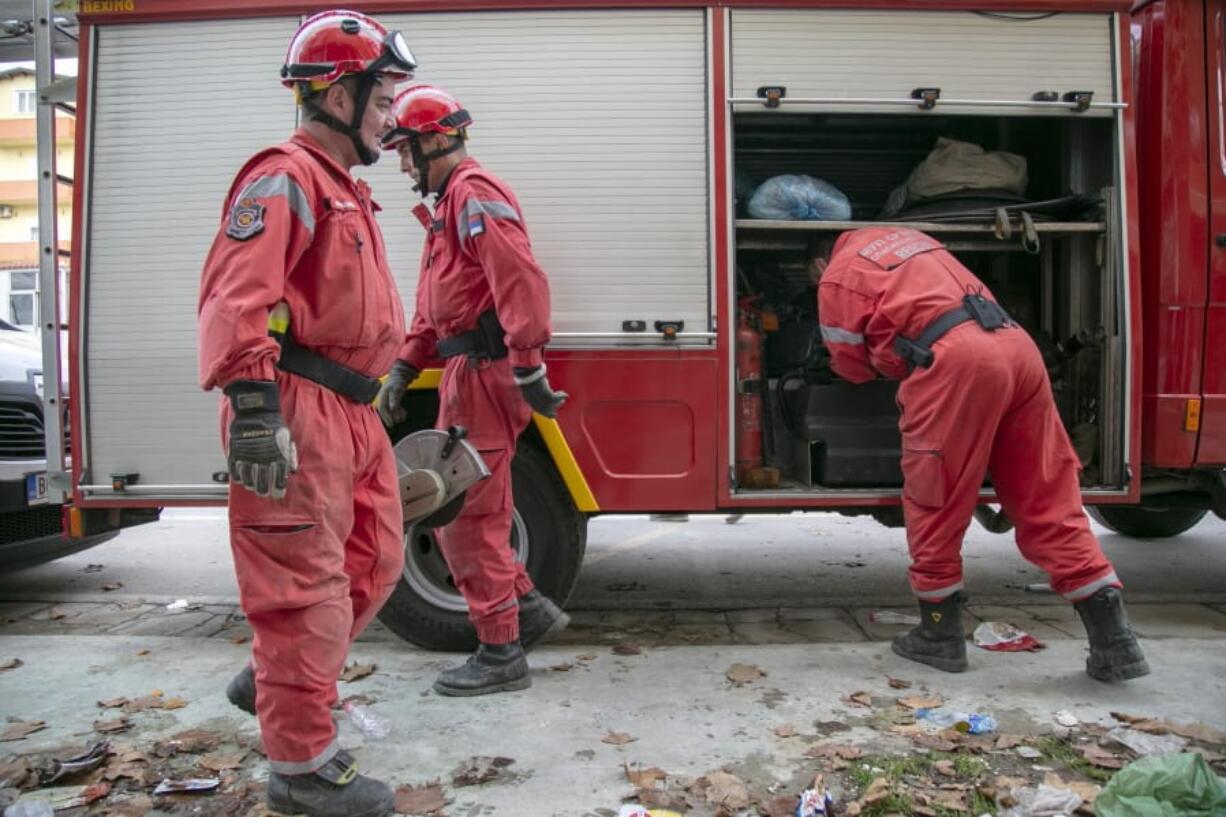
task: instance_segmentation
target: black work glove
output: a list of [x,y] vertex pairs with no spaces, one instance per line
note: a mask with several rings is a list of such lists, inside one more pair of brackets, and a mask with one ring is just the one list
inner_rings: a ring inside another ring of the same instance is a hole
[[225,392],[230,399],[234,414],[229,431],[229,449],[227,453],[231,483],[241,485],[259,495],[279,499],[285,496],[289,474],[297,470],[297,452],[280,410],[278,386],[272,381],[238,380],[226,387]]
[[513,371],[516,384],[520,386],[524,399],[538,414],[555,419],[557,410],[569,396],[565,391],[554,392],[547,381],[545,364],[535,367],[514,367]]
[[393,365],[376,398],[375,406],[385,426],[389,428],[407,419],[407,412],[401,405],[406,388],[420,375],[420,371],[403,360],[396,360]]

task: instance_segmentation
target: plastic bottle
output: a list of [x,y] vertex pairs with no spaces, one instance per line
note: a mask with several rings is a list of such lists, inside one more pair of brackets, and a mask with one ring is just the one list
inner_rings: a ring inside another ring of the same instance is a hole
[[391,722],[362,704],[354,703],[345,703],[344,708],[351,722],[362,734],[366,738],[372,740],[379,740],[387,737],[391,731]]
[[952,728],[960,732],[972,734],[980,734],[994,731],[997,727],[996,721],[990,716],[977,713],[967,713],[937,708],[916,710],[916,718],[938,728]]

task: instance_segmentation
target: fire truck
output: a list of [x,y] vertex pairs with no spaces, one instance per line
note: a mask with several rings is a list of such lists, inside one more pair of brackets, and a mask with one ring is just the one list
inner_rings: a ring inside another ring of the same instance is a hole
[[[547,353],[551,382],[571,395],[556,421],[535,416],[513,463],[515,514],[510,545],[545,593],[565,600],[583,560],[587,520],[598,514],[837,511],[901,525],[898,414],[891,381],[852,386],[832,374],[818,335],[815,294],[806,269],[821,238],[870,224],[916,227],[937,237],[981,278],[1045,352],[1059,410],[1082,461],[1083,500],[1097,520],[1126,536],[1170,537],[1226,509],[1226,164],[1223,0],[944,0],[771,0],[368,0],[354,5],[405,32],[421,64],[417,79],[446,87],[472,112],[471,150],[518,192],[537,254],[552,283],[554,335]],[[200,270],[232,175],[256,149],[284,140],[297,124],[295,105],[277,78],[286,44],[304,14],[329,7],[319,0],[126,0],[81,4],[68,358],[71,405],[71,464],[54,483],[71,501],[66,523],[75,535],[151,520],[163,506],[224,505],[226,467],[218,436],[218,398],[197,383],[196,306]],[[1023,195],[884,215],[891,195],[942,139],[1024,157],[1028,181]],[[424,647],[466,649],[475,638],[430,529],[408,529],[404,577],[381,617],[393,631]],[[358,171],[374,189],[390,259],[407,309],[411,309],[423,237],[409,183],[386,161]],[[850,214],[838,221],[755,218],[747,207],[757,186],[784,173],[823,179],[846,194]],[[390,432],[394,440],[436,421],[438,369],[412,384],[408,421]],[[994,510],[990,474],[977,517],[993,531],[1008,531],[1008,516]]]

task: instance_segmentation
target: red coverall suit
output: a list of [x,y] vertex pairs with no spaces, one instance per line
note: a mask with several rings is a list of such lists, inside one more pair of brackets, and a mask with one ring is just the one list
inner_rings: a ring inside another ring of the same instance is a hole
[[1080,465],[1059,418],[1041,355],[1026,331],[1011,325],[989,333],[973,321],[956,326],[933,344],[934,365],[911,370],[893,349],[897,334],[912,340],[941,315],[961,305],[964,294],[976,291],[993,300],[987,288],[935,240],[912,229],[872,228],[841,234],[818,288],[821,329],[835,373],[856,384],[880,375],[902,380],[897,397],[901,410],[903,502],[911,558],[910,583],[918,599],[936,602],[963,588],[961,544],[986,473],[990,472],[997,497],[1016,526],[1016,543],[1024,556],[1050,575],[1054,590],[1074,602],[1088,597],[1104,587],[1121,585],[1091,531],[1081,506],[1078,476]]
[[[305,774],[327,763],[337,751],[331,708],[349,644],[379,610],[400,575],[403,562],[403,524],[394,454],[377,412],[323,386],[275,367],[281,349],[266,328],[270,309],[282,300],[291,308],[291,332],[298,343],[367,376],[377,377],[388,371],[404,333],[403,311],[385,254],[367,184],[356,180],[301,130],[285,143],[258,153],[239,172],[227,198],[223,221],[204,266],[199,304],[201,385],[208,390],[241,379],[277,381],[284,419],[298,448],[299,467],[289,478],[286,496],[280,502],[232,485],[229,502],[230,535],[242,606],[252,627],[258,716],[271,769],[284,774]],[[224,449],[231,416],[230,402],[223,398],[221,416]]]
[[503,644],[518,640],[518,598],[535,587],[509,546],[513,507],[510,468],[518,435],[526,428],[532,413],[513,378],[512,367],[536,367],[542,363],[542,349],[550,338],[550,297],[547,279],[533,256],[523,216],[515,196],[506,185],[469,156],[455,167],[436,203],[424,250],[416,297],[416,311],[399,358],[421,371],[436,355],[436,341],[474,330],[482,313],[494,308],[505,333],[508,357],[493,361],[456,356],[447,360],[440,388],[439,428],[463,425],[491,471],[491,477],[470,488],[460,517],[439,532],[440,546],[457,585],[464,597],[481,643]]

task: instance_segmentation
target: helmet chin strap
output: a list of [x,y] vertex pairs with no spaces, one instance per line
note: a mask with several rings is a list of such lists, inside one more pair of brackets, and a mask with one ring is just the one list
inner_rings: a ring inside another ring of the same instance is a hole
[[463,145],[463,139],[457,138],[448,146],[428,153],[423,153],[421,146],[421,134],[415,133],[410,133],[408,139],[414,165],[419,171],[419,180],[414,187],[424,198],[433,191],[429,178],[430,162],[459,150]]
[[351,123],[347,124],[320,108],[316,109],[313,119],[342,134],[348,136],[362,164],[369,166],[373,164],[379,159],[380,151],[372,149],[361,140],[360,129],[370,96],[377,79],[375,74],[367,72],[356,75],[358,82],[353,115]]

